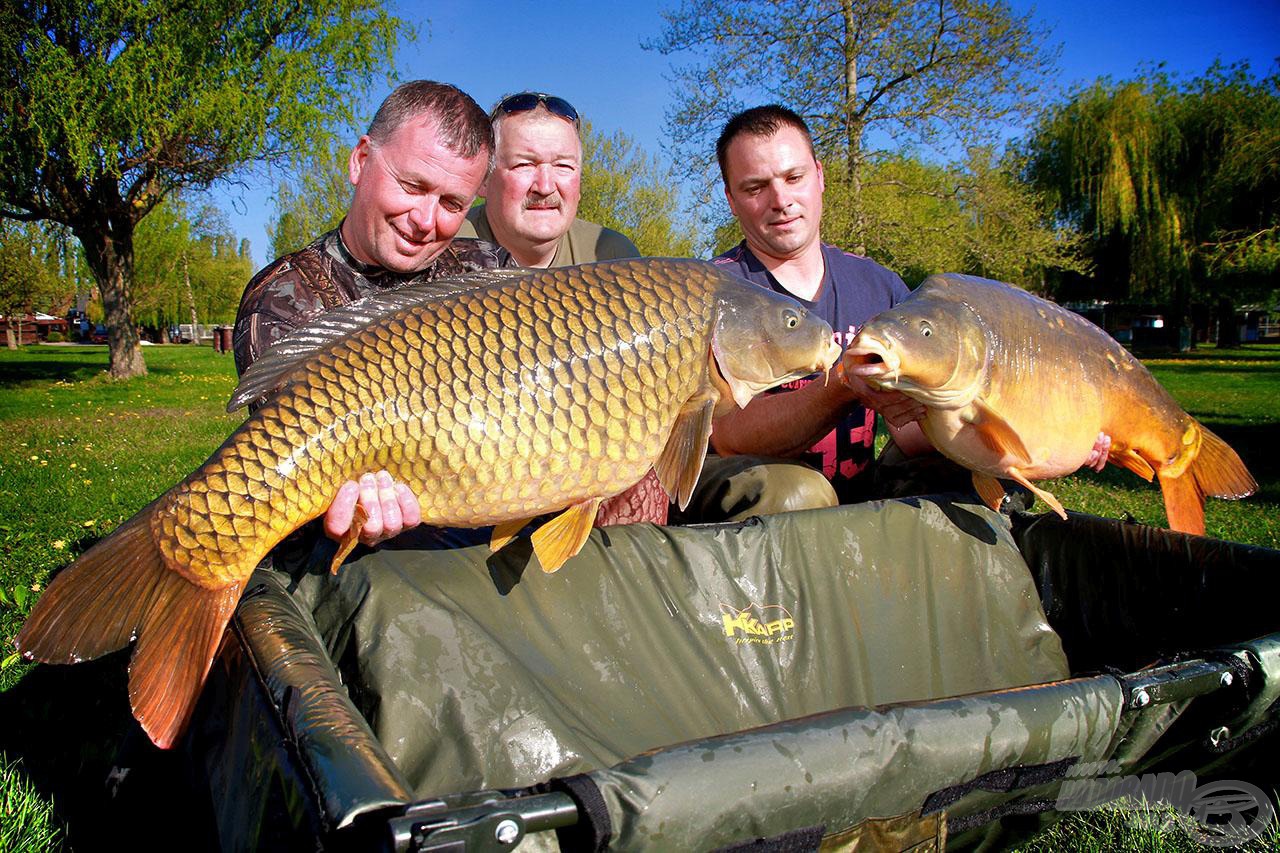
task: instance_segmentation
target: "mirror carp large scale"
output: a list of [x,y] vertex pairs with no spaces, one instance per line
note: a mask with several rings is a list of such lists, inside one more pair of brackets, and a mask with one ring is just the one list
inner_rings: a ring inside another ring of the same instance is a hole
[[25,656],[48,663],[76,663],[137,642],[130,665],[129,688],[132,711],[154,743],[169,748],[184,729],[226,626],[253,568],[286,535],[324,512],[340,484],[367,471],[385,468],[419,495],[424,524],[471,527],[493,524],[496,548],[538,515],[561,512],[532,535],[543,570],[552,571],[583,547],[600,501],[639,481],[653,467],[669,496],[685,505],[702,467],[713,415],[774,385],[827,368],[839,354],[829,326],[794,302],[695,260],[639,259],[540,271],[504,270],[396,290],[357,301],[282,339],[248,369],[227,408],[265,400],[202,466],[120,526],[53,579],[16,640]]

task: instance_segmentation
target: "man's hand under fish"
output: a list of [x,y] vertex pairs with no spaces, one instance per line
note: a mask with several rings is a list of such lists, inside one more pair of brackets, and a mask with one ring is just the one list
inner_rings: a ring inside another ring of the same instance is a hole
[[324,530],[331,539],[341,542],[350,530],[358,508],[366,516],[359,533],[359,543],[372,546],[420,524],[421,514],[418,498],[406,484],[394,480],[386,470],[375,473],[366,473],[357,481],[348,481],[341,486],[324,517]]

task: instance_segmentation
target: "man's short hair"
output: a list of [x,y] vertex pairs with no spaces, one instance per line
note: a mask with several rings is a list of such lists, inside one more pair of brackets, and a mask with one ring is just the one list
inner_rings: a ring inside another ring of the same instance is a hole
[[740,112],[729,119],[717,141],[716,152],[723,183],[728,187],[728,182],[726,165],[728,147],[735,138],[742,135],[749,135],[759,137],[768,137],[775,134],[784,127],[792,127],[804,136],[811,154],[816,158],[811,132],[805,122],[798,114],[786,107],[774,104],[756,107]]
[[448,149],[461,157],[470,159],[483,152],[487,153],[491,167],[494,148],[493,129],[487,113],[467,94],[453,85],[426,80],[419,80],[401,84],[381,104],[368,128],[367,135],[377,143],[385,142],[392,134],[409,121],[424,115],[430,115],[437,121],[441,139]]

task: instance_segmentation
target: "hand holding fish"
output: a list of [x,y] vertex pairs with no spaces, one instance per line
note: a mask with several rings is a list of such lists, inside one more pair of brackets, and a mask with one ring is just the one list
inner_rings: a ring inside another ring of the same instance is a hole
[[387,471],[381,470],[377,474],[365,473],[359,481],[349,480],[340,487],[324,518],[324,531],[332,539],[341,542],[349,535],[358,510],[364,515],[365,521],[359,528],[358,541],[369,547],[421,524],[421,511],[417,496],[405,483],[395,481]]
[[867,372],[867,366],[848,358],[843,358],[837,365],[834,371],[838,380],[853,393],[858,402],[880,414],[893,427],[901,428],[911,423],[923,420],[927,411],[925,405],[917,400],[899,391],[888,389],[882,390],[874,388],[865,381],[859,371]]

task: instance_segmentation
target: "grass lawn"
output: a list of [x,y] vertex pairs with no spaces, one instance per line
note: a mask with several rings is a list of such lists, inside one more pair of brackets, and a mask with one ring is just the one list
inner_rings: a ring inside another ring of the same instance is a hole
[[[106,347],[44,346],[0,351],[0,660],[0,797],[1,849],[55,850],[69,837],[75,847],[101,844],[103,827],[91,823],[101,817],[102,781],[127,713],[122,690],[124,658],[119,655],[75,667],[32,667],[11,654],[14,636],[52,569],[60,567],[197,466],[241,421],[244,413],[227,414],[223,408],[235,383],[232,359],[205,348],[162,346],[145,349],[149,376],[124,384],[105,377]],[[1236,350],[1203,349],[1190,355],[1147,361],[1156,376],[1188,410],[1239,451],[1261,486],[1259,494],[1241,503],[1210,500],[1205,512],[1209,536],[1280,549],[1280,345],[1254,345]],[[1164,526],[1164,512],[1158,488],[1112,466],[1100,474],[1086,473],[1045,484],[1067,508]],[[1090,843],[1078,843],[1079,820],[1068,820],[1040,839],[1058,839],[1030,849],[1110,849],[1122,843],[1105,822],[1085,831]],[[69,670],[91,673],[87,678],[75,675],[79,701],[46,707],[38,704]],[[60,749],[57,732],[75,730],[76,749]],[[23,719],[43,722],[37,733],[15,723],[15,707]],[[1142,849],[1185,849],[1171,842]],[[66,788],[65,779],[83,779],[83,785]],[[47,795],[58,789],[56,811]]]

